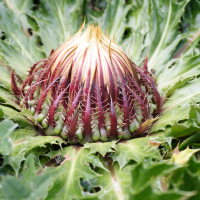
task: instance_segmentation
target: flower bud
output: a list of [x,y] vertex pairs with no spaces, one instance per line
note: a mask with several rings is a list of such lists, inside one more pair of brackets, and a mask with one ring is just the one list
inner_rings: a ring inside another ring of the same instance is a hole
[[[122,49],[112,40],[105,36],[99,26],[91,25],[83,32],[84,24],[77,33],[51,53],[50,57],[40,61],[31,68],[29,75],[20,89],[16,85],[14,73],[12,71],[12,88],[17,97],[22,100],[21,106],[27,109],[31,109],[36,121],[42,125],[45,130],[43,131],[48,135],[59,135],[64,139],[71,141],[88,142],[100,141],[105,142],[114,139],[129,139],[138,135],[137,131],[142,124],[149,119],[157,115],[161,103],[160,96],[155,86],[155,82],[151,74],[144,68],[136,66],[128,57]],[[142,130],[148,127],[143,126]]]

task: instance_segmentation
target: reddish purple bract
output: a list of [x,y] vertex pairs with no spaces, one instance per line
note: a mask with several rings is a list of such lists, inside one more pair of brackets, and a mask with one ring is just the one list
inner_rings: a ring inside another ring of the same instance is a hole
[[154,80],[152,76],[147,70],[147,61],[145,59],[144,68],[137,67],[127,56],[123,50],[112,40],[111,40],[102,33],[100,26],[96,27],[91,25],[82,33],[83,27],[71,38],[51,53],[50,57],[35,64],[31,69],[27,78],[20,89],[18,88],[15,80],[14,73],[12,73],[12,88],[17,97],[21,100],[22,107],[30,109],[36,122],[42,126],[46,135],[59,135],[65,139],[71,141],[89,142],[98,141],[107,141],[119,139],[128,139],[141,135],[152,121],[153,117],[157,114],[161,104],[160,95],[156,89]]

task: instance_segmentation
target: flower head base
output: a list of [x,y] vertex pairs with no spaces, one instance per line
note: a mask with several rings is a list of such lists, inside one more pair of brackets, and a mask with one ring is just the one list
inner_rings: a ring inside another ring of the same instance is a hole
[[115,139],[129,139],[142,134],[144,129],[150,124],[145,122],[156,114],[160,106],[160,96],[155,87],[154,81],[150,73],[144,68],[139,68],[130,60],[122,49],[113,41],[104,35],[99,26],[90,25],[83,33],[83,27],[71,38],[51,53],[50,57],[35,64],[31,69],[27,78],[19,90],[15,82],[14,74],[12,74],[12,87],[14,92],[21,100],[23,107],[31,110],[33,116],[37,124],[44,128],[45,135],[59,135],[65,139],[72,141],[76,140],[81,142],[104,141]]

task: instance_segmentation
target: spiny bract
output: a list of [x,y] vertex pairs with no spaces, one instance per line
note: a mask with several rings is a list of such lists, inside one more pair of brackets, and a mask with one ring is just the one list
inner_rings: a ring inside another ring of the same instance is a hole
[[83,32],[84,24],[77,33],[54,51],[52,51],[50,57],[40,61],[32,67],[27,78],[20,89],[17,86],[14,73],[12,73],[12,88],[17,97],[21,100],[21,106],[25,108],[30,109],[37,125],[43,128],[46,135],[59,135],[63,138],[70,141],[91,142],[100,140],[104,142],[116,139],[129,139],[132,137],[136,137],[144,133],[144,131],[153,120],[153,116],[157,115],[161,103],[159,94],[155,87],[155,83],[151,74],[147,70],[146,61],[143,68],[138,67],[132,62],[121,48],[112,40],[105,36],[101,30],[100,26],[91,25]]

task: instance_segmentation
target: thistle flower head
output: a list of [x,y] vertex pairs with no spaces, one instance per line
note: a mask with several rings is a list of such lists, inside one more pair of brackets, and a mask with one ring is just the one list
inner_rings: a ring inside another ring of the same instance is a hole
[[154,79],[148,71],[146,67],[142,68],[137,67],[128,57],[122,49],[112,40],[105,36],[101,30],[100,26],[96,27],[91,24],[83,33],[83,25],[78,32],[54,51],[52,51],[48,59],[41,60],[32,67],[27,78],[20,89],[16,85],[14,74],[12,74],[12,86],[13,90],[22,103],[23,107],[30,109],[37,124],[44,128],[45,135],[59,135],[65,139],[83,141],[81,142],[104,141],[120,138],[125,139],[138,136],[143,133],[144,129],[147,128],[147,120],[150,119],[157,113],[160,106],[160,97],[155,87]]

